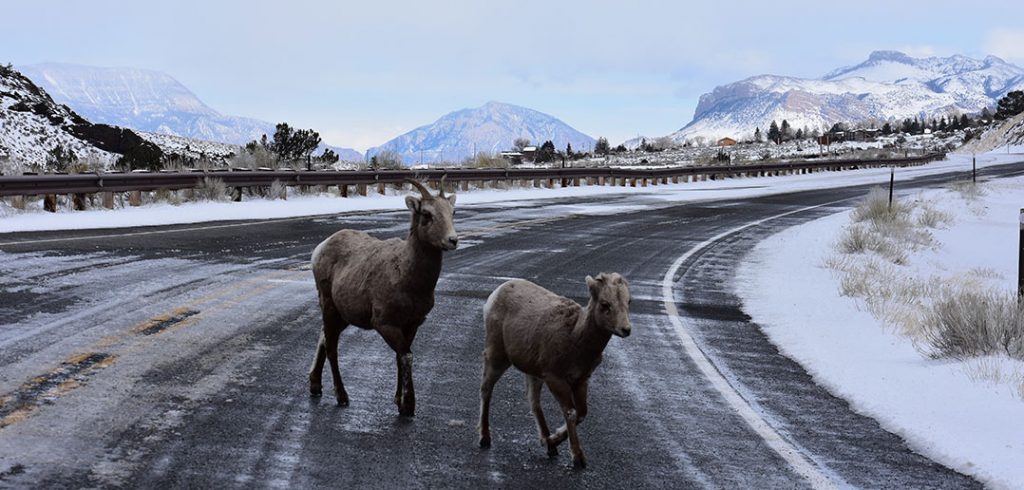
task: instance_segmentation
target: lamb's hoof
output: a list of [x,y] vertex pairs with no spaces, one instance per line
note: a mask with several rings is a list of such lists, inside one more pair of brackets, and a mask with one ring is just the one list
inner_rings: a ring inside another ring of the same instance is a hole
[[415,411],[414,407],[407,407],[405,408],[400,408],[399,412],[400,416],[405,417],[414,417],[415,413]]
[[547,454],[549,458],[552,457],[557,457],[558,453],[557,445],[548,444],[547,447]]
[[314,385],[310,385],[310,395],[314,397],[318,397],[322,396],[322,387],[320,386]]
[[484,449],[492,447],[491,446],[491,439],[489,435],[487,436],[481,436],[479,440],[479,447]]
[[349,405],[349,399],[346,397],[342,398],[338,398],[337,401],[337,405],[340,407],[348,407]]
[[581,455],[577,457],[575,455],[573,458],[572,465],[574,469],[582,469],[586,468],[586,462],[584,457]]

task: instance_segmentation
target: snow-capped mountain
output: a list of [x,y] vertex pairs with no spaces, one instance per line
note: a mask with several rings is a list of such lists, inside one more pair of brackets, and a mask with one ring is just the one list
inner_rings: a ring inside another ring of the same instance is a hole
[[[256,119],[221,114],[207,105],[186,87],[169,75],[161,72],[134,68],[114,68],[55,63],[44,63],[18,67],[22,72],[52,95],[57,102],[66,104],[90,120],[144,131],[213,142],[241,145],[265,135],[273,136],[276,124]],[[362,161],[362,155],[353,149],[329,146],[345,160]]]
[[147,161],[158,160],[163,154],[159,147],[143,139],[134,131],[104,124],[93,124],[66,106],[58,104],[43,90],[34,84],[31,80],[12,68],[0,66],[0,171],[7,173],[17,173],[29,170],[49,170],[53,166],[57,152],[63,155],[73,154],[80,164],[104,167],[114,162],[123,155],[131,155]]
[[595,139],[574,129],[555,117],[527,108],[499,102],[490,102],[480,107],[460,110],[447,114],[433,123],[413,130],[367,151],[367,155],[374,155],[385,149],[396,151],[407,165],[421,162],[457,162],[478,152],[495,153],[512,148],[515,138],[525,138],[538,145],[550,139],[558,150],[564,150],[570,142],[576,152],[594,147]]
[[764,133],[771,121],[787,120],[793,128],[827,129],[836,122],[855,123],[871,120],[881,121],[917,117],[934,117],[947,113],[976,113],[995,104],[999,97],[1024,87],[1024,69],[992,56],[979,60],[963,56],[916,58],[894,51],[876,51],[863,63],[835,70],[818,79],[763,75],[717,87],[711,92],[701,96],[692,121],[671,136],[678,141],[696,137],[715,139],[722,137],[749,138],[758,126]]

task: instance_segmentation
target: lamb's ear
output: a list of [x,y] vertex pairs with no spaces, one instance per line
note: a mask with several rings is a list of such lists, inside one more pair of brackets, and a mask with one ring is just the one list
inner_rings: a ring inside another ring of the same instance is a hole
[[456,196],[455,194],[451,194],[453,195],[446,196],[447,200],[449,201],[450,205],[454,206],[456,202]]
[[596,298],[599,292],[601,284],[599,282],[589,275],[586,278],[586,283],[590,292],[591,296]]
[[414,196],[406,196],[405,201],[408,208],[415,213],[419,213],[421,208],[421,199]]

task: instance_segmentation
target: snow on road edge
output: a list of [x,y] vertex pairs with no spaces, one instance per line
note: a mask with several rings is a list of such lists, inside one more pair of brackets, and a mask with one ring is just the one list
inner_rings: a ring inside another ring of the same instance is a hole
[[877,419],[886,429],[905,438],[914,449],[939,462],[995,487],[1024,488],[1024,416],[1024,402],[1001,387],[972,381],[961,362],[926,359],[907,338],[898,337],[866,311],[862,311],[856,299],[839,296],[839,282],[822,263],[830,255],[841,228],[849,222],[849,212],[843,212],[785,230],[761,242],[745,260],[738,273],[736,285],[744,307],[781,351],[799,362],[821,385],[850,402],[854,410]]

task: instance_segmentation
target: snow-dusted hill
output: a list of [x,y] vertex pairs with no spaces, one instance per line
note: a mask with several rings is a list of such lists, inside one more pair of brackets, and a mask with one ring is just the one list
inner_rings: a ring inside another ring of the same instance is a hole
[[57,104],[48,94],[19,72],[11,68],[0,66],[0,171],[7,173],[16,173],[29,170],[47,170],[52,168],[54,161],[53,151],[59,147],[65,156],[69,150],[77,159],[78,163],[103,167],[115,162],[120,156],[128,153],[148,159],[158,159],[162,154],[158,147],[146,141],[133,131],[103,124],[93,124],[66,106]]
[[385,149],[393,150],[401,155],[405,164],[415,164],[422,158],[422,162],[436,162],[441,161],[456,162],[473,155],[473,151],[495,153],[510,149],[517,138],[527,138],[534,144],[538,145],[550,139],[558,150],[564,150],[570,142],[576,152],[592,148],[595,142],[593,138],[574,129],[555,117],[527,108],[499,102],[490,102],[481,107],[460,110],[447,114],[431,124],[418,128],[393,139],[382,145],[368,150],[367,154],[371,156]]
[[1024,88],[1024,70],[993,56],[978,60],[963,56],[916,58],[894,51],[876,51],[863,63],[833,71],[818,80],[769,75],[757,76],[715,88],[712,92],[701,96],[692,121],[671,136],[678,141],[700,136],[710,139],[723,137],[748,138],[758,126],[764,133],[771,121],[787,120],[794,129],[805,127],[826,129],[836,122],[855,123],[873,119],[881,121],[921,116],[930,118],[946,113],[976,113],[995,104],[998,98],[1010,91]]
[[[90,120],[144,131],[213,142],[240,145],[259,138],[262,134],[273,135],[276,124],[256,119],[221,114],[207,105],[186,87],[169,75],[161,72],[132,68],[114,68],[55,63],[44,63],[18,67],[22,72],[52,95],[57,102],[66,104]],[[331,146],[345,160],[362,161],[362,155],[355,150]]]
[[142,138],[159,146],[167,155],[185,157],[192,159],[200,159],[223,160],[239,154],[243,151],[242,146],[195,139],[160,133],[136,131]]

